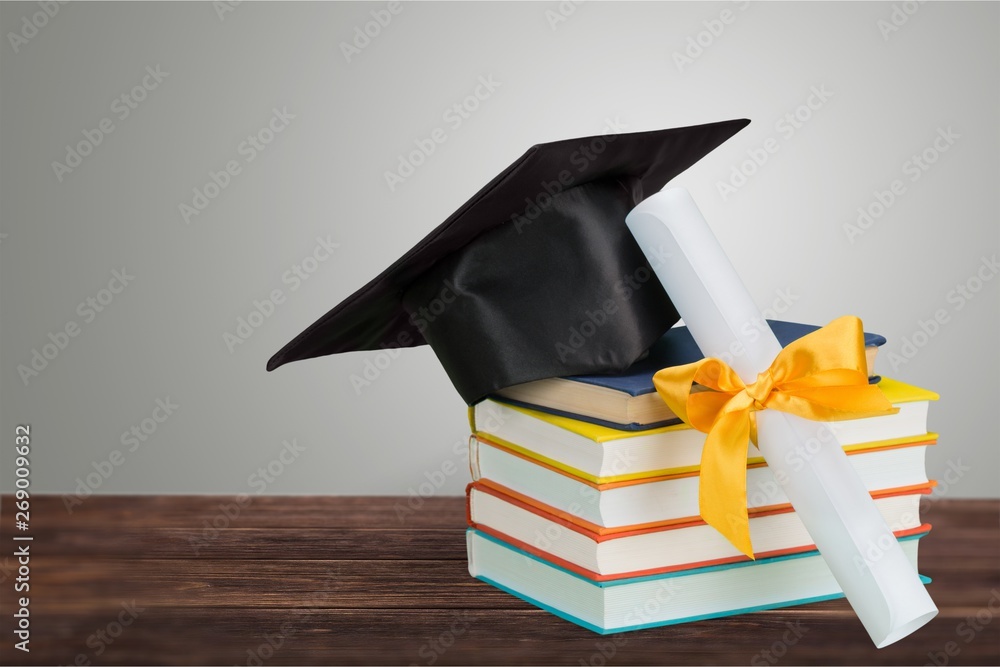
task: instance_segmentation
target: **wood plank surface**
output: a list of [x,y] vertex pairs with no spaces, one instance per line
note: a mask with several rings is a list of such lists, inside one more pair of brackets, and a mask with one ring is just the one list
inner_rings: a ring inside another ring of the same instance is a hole
[[0,505],[0,661],[4,664],[194,664],[263,665],[294,664],[753,664],[1000,664],[1000,500],[941,500],[924,504],[922,517],[935,528],[920,544],[921,571],[934,579],[930,590],[942,613],[913,636],[885,649],[875,650],[849,606],[843,600],[604,637],[588,632],[469,577],[465,559],[463,498],[430,498],[418,503],[405,498],[352,497],[95,496],[69,508],[60,497],[35,497],[31,506],[30,654],[14,650],[15,584],[17,573],[12,498],[3,496]]

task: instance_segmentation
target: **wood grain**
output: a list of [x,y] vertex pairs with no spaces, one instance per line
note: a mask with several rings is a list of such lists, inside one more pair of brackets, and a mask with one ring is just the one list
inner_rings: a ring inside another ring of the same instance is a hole
[[[921,571],[934,579],[931,590],[941,615],[913,636],[878,652],[844,600],[605,637],[592,634],[469,577],[465,560],[463,499],[434,497],[411,509],[403,497],[282,497],[96,496],[69,511],[59,497],[32,498],[31,653],[12,649],[15,562],[9,545],[0,552],[0,660],[5,664],[238,664],[756,664],[1000,664],[1000,617],[988,605],[1000,610],[1000,501],[943,500],[925,504],[924,518],[935,528],[920,544]],[[0,543],[10,545],[13,516],[11,497],[0,497]],[[781,642],[792,627],[802,635],[792,645]]]

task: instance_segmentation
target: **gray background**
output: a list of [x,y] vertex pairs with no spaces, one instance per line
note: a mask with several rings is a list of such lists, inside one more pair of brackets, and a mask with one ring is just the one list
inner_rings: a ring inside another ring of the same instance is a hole
[[[892,4],[582,4],[556,24],[560,4],[407,4],[349,63],[341,49],[385,4],[244,4],[220,15],[212,4],[67,4],[15,52],[9,38],[39,6],[7,3],[0,6],[0,233],[0,431],[9,445],[18,422],[33,425],[32,485],[36,492],[410,494],[430,478],[437,493],[460,494],[468,478],[462,448],[467,432],[465,408],[428,348],[407,350],[387,363],[374,352],[328,357],[264,373],[266,359],[300,330],[391,263],[533,143],[601,133],[610,119],[631,132],[748,116],[754,123],[673,183],[690,189],[762,309],[791,291],[788,319],[818,323],[852,312],[889,339],[878,366],[881,373],[938,390],[929,422],[942,438],[929,455],[929,474],[954,480],[942,491],[953,497],[995,497],[999,467],[998,278],[992,276],[968,302],[952,293],[998,251],[1000,159],[1000,6],[990,3],[923,4],[891,33]],[[392,192],[383,174],[439,126],[448,140]],[[178,207],[235,158],[243,171],[187,225]],[[781,147],[735,194],[722,198],[717,184],[770,137]],[[61,183],[51,167],[105,117],[116,127]],[[223,337],[275,288],[286,300],[232,353]],[[851,244],[844,229],[897,178],[907,187],[887,212]],[[72,320],[80,333],[26,386],[17,370]],[[135,279],[89,324],[76,309],[124,267]],[[276,107],[296,116],[251,163],[238,152],[242,140],[266,126]],[[282,277],[327,235],[340,247],[296,290]],[[170,74],[123,120],[113,110],[114,100],[141,82],[147,65]],[[180,406],[133,452],[120,439],[166,397]],[[933,145],[939,127],[960,136],[915,183],[904,171],[904,162]],[[480,76],[500,84],[458,128],[444,120],[446,110],[475,91]],[[735,18],[693,61],[680,68],[674,58],[727,8]],[[949,319],[906,364],[887,363],[939,308]],[[791,137],[775,124],[805,102],[813,85],[833,93]],[[305,449],[269,481],[256,476],[292,438]],[[3,490],[13,489],[11,446],[0,452]],[[376,380],[357,391],[350,379],[381,360]]]

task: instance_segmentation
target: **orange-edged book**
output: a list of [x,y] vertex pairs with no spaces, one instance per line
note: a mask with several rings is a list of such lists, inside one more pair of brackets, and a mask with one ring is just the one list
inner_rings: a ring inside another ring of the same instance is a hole
[[[476,482],[467,487],[467,518],[470,526],[502,541],[594,581],[611,581],[714,566],[750,560],[713,528],[699,519],[672,525],[603,532],[597,527],[528,498],[511,495],[482,482]],[[750,527],[756,558],[770,558],[813,551],[815,546],[797,514],[788,504],[751,513]],[[928,532],[931,525],[920,523],[919,508],[922,495],[931,492],[932,483],[918,489],[890,489],[872,493],[876,505],[898,539]]]
[[[559,467],[479,436],[470,439],[470,464],[474,480],[519,499],[552,508],[552,513],[570,516],[583,525],[593,525],[598,533],[603,529],[634,529],[691,522],[698,519],[698,470],[617,482],[597,483],[575,475]],[[925,465],[925,449],[936,442],[936,434],[926,433],[920,436],[884,442],[869,443],[863,448],[846,448],[849,460],[870,492],[888,489],[917,491],[928,486]],[[749,464],[747,471],[747,502],[749,510],[762,511],[785,505],[789,502],[768,466],[761,462]]]

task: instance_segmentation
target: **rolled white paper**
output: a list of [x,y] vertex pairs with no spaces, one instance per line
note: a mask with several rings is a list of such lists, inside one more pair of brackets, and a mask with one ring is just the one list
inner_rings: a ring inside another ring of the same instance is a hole
[[[936,615],[937,609],[836,438],[824,424],[770,409],[756,412],[759,449],[878,649],[913,633]],[[726,361],[748,386],[757,379],[757,374],[769,368],[781,347],[687,190],[671,188],[647,198],[629,213],[625,221],[705,357],[716,356]]]

